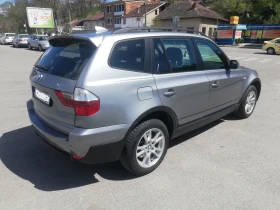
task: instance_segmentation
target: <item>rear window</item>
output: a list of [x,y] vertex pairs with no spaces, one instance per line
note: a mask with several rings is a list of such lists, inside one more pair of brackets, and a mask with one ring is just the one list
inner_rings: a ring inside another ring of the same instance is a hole
[[35,65],[36,68],[49,74],[57,76],[74,80],[77,80],[87,62],[96,49],[96,47],[89,41],[82,40],[76,39],[55,39],[50,41],[51,45],[40,58]]
[[14,37],[16,35],[14,34],[6,34],[7,37]]
[[39,36],[39,41],[48,40],[49,39],[48,36],[41,36],[40,38]]
[[30,36],[28,35],[19,35],[20,38],[28,38]]

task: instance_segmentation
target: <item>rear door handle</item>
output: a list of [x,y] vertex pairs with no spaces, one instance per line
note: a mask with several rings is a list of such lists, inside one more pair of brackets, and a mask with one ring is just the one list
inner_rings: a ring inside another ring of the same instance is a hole
[[217,88],[219,85],[219,81],[215,81],[217,82],[212,83],[212,87],[215,88]]
[[164,96],[169,97],[175,96],[176,95],[176,91],[173,89],[169,89],[168,91],[164,93]]

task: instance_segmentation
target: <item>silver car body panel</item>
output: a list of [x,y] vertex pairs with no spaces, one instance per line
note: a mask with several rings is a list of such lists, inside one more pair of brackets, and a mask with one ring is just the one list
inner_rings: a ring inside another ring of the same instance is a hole
[[[67,79],[39,72],[34,69],[30,77],[32,87],[40,90],[50,95],[54,106],[47,106],[32,96],[33,105],[29,105],[29,115],[31,120],[37,131],[49,141],[69,153],[74,153],[81,156],[85,156],[91,147],[101,145],[117,142],[122,140],[136,122],[150,110],[155,110],[159,107],[168,109],[174,114],[172,117],[175,125],[183,125],[226,108],[239,102],[250,83],[259,77],[256,72],[241,67],[235,70],[221,70],[201,71],[156,75],[146,72],[139,72],[117,69],[111,67],[108,62],[111,54],[111,50],[116,42],[129,39],[158,37],[159,33],[130,33],[110,35],[106,32],[92,35],[85,34],[69,36],[74,38],[91,40],[97,48],[85,66],[78,79],[74,80]],[[89,117],[76,116],[73,108],[63,106],[56,95],[54,90],[59,90],[69,93],[73,93],[75,88],[83,88],[95,94],[100,100],[100,111]],[[197,37],[209,40],[210,39],[197,35],[183,33],[163,32],[159,34],[165,37],[171,36],[184,37]],[[165,94],[170,89],[176,90],[176,95],[172,97],[166,97]],[[219,81],[219,87],[214,89],[210,86],[214,81]],[[38,81],[40,75],[44,76]],[[57,87],[57,83],[63,85]]]

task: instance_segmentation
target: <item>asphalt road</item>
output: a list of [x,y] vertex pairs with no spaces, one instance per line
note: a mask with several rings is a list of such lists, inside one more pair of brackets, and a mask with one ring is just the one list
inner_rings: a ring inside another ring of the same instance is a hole
[[71,162],[68,157],[49,148],[36,137],[28,118],[25,104],[32,94],[28,79],[32,66],[40,55],[40,52],[23,49],[14,49],[9,46],[0,46],[0,114],[1,118],[0,127],[0,183],[0,209],[90,209],[94,210],[105,209],[240,209],[280,209],[280,203],[280,105],[280,55],[269,56],[255,49],[223,48],[232,59],[239,59],[241,64],[258,70],[263,83],[261,96],[253,115],[248,120],[239,120],[233,117],[227,117],[175,140],[171,145],[166,157],[160,167],[152,173],[146,176],[138,178],[128,173],[117,163],[113,163],[94,166],[83,165]]

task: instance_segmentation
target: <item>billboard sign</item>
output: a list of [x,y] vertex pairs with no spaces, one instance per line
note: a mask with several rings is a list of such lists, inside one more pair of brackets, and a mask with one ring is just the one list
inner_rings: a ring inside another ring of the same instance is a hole
[[53,12],[52,9],[48,8],[26,7],[27,12],[28,22],[30,28],[54,28]]
[[263,33],[263,38],[268,39],[272,39],[280,37],[280,30],[264,30]]
[[218,30],[217,33],[217,38],[220,39],[233,39],[234,31],[232,30]]
[[239,22],[239,17],[237,16],[231,16],[230,19],[230,24],[232,24],[237,25]]

